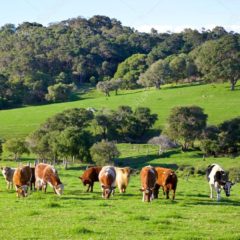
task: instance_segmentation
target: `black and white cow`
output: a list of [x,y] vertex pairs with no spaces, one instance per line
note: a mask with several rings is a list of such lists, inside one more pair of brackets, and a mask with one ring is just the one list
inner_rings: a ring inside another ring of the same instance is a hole
[[222,167],[217,164],[213,164],[208,166],[206,172],[207,178],[210,188],[211,193],[210,194],[210,198],[213,198],[213,190],[214,188],[217,194],[217,201],[221,200],[220,199],[221,188],[222,189],[224,189],[226,196],[229,197],[230,195],[230,190],[232,186],[235,184],[228,180],[228,176],[226,172],[224,171]]

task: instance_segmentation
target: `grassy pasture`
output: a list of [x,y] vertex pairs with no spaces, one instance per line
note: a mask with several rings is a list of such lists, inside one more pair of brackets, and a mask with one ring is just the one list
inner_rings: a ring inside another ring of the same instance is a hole
[[[161,193],[160,198],[150,203],[143,203],[141,199],[139,174],[133,175],[126,194],[120,195],[116,189],[116,195],[109,200],[102,200],[99,183],[95,184],[93,193],[85,193],[86,188],[80,183],[78,177],[82,172],[83,166],[74,165],[65,170],[60,166],[58,166],[61,179],[65,185],[64,195],[60,197],[55,196],[49,187],[47,194],[35,192],[25,199],[17,199],[15,192],[5,190],[6,186],[2,176],[0,178],[0,239],[109,239],[228,239],[240,239],[240,232],[239,225],[240,217],[239,213],[240,207],[240,184],[233,186],[231,197],[227,198],[222,192],[222,201],[218,203],[214,200],[209,199],[209,188],[204,175],[191,175],[188,180],[180,174],[176,197],[176,201],[166,200]],[[118,146],[122,153],[118,161],[119,165],[126,164],[140,169],[144,165],[176,166],[182,164],[187,164],[197,167],[205,168],[209,163],[218,162],[226,169],[235,166],[239,166],[240,157],[234,159],[222,158],[215,159],[209,158],[203,161],[200,155],[195,152],[182,153],[178,151],[174,152],[169,152],[160,157],[156,155],[156,147],[122,144]],[[2,161],[1,165],[9,164],[9,162]]]
[[160,90],[156,90],[152,88],[146,90],[142,89],[122,91],[116,97],[113,92],[111,97],[105,97],[100,93],[94,90],[81,95],[82,99],[77,101],[39,106],[33,106],[9,110],[4,110],[0,111],[0,137],[9,138],[17,136],[25,136],[34,130],[49,117],[68,108],[81,107],[93,107],[99,109],[104,107],[108,108],[115,109],[120,105],[129,105],[134,108],[141,106],[150,107],[153,113],[157,113],[159,115],[159,119],[154,126],[155,128],[164,127],[167,118],[171,108],[177,105],[198,105],[204,108],[204,110],[209,116],[209,123],[216,124],[226,120],[240,115],[240,108],[238,107],[240,103],[240,96],[239,85],[234,92],[230,92],[228,84],[209,84],[207,85],[181,85],[173,87],[165,86]]

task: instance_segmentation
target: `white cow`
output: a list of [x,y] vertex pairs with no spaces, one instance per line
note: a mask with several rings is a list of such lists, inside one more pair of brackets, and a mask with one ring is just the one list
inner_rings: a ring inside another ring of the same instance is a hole
[[207,167],[206,173],[208,181],[210,188],[210,198],[213,198],[213,190],[214,188],[217,194],[217,201],[219,201],[221,197],[220,195],[221,191],[221,189],[224,189],[226,196],[229,197],[230,195],[230,188],[235,184],[228,180],[228,176],[226,172],[224,171],[222,167],[217,164],[212,164]]

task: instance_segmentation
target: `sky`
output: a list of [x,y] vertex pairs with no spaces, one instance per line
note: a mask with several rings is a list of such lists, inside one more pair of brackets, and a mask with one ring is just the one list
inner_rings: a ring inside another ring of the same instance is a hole
[[202,27],[206,29],[211,29],[216,26],[222,26],[229,31],[240,32],[240,0],[0,0],[0,27],[8,23],[12,23],[16,25],[20,24],[25,21],[32,22],[37,22],[47,26],[49,23],[56,22],[79,16],[89,18],[95,15],[104,15],[121,21],[123,25],[132,27],[142,32],[149,32],[151,28],[155,28],[160,32],[164,32],[168,31],[175,32],[179,32],[185,28],[191,28],[200,30]]

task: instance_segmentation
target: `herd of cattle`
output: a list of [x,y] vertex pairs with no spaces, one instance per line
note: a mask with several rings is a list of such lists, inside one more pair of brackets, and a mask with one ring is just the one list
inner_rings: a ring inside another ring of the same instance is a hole
[[[9,189],[15,187],[18,197],[22,196],[25,197],[28,195],[28,189],[30,186],[30,190],[41,190],[46,192],[47,184],[51,186],[56,194],[60,195],[63,194],[64,186],[60,180],[57,170],[51,165],[43,163],[40,163],[34,167],[26,166],[15,168],[5,167],[0,169],[7,183],[7,188]],[[102,167],[91,167],[85,170],[80,178],[84,186],[88,185],[87,191],[93,191],[94,182],[100,182],[103,198],[107,199],[114,194],[116,186],[118,187],[120,193],[125,193],[127,187],[133,170],[129,167],[121,168],[110,166],[106,166]],[[169,200],[169,192],[173,191],[172,198],[174,201],[178,179],[176,173],[171,169],[159,167],[146,166],[141,169],[140,174],[141,187],[140,190],[143,194],[142,200],[148,202],[152,201],[154,199],[158,198],[159,189],[162,188],[163,193]],[[211,192],[210,198],[213,198],[213,188],[216,192],[218,202],[220,199],[220,194],[222,188],[225,192],[226,196],[230,196],[230,192],[231,186],[235,184],[228,180],[228,174],[217,164],[212,164],[207,167],[206,173]]]

